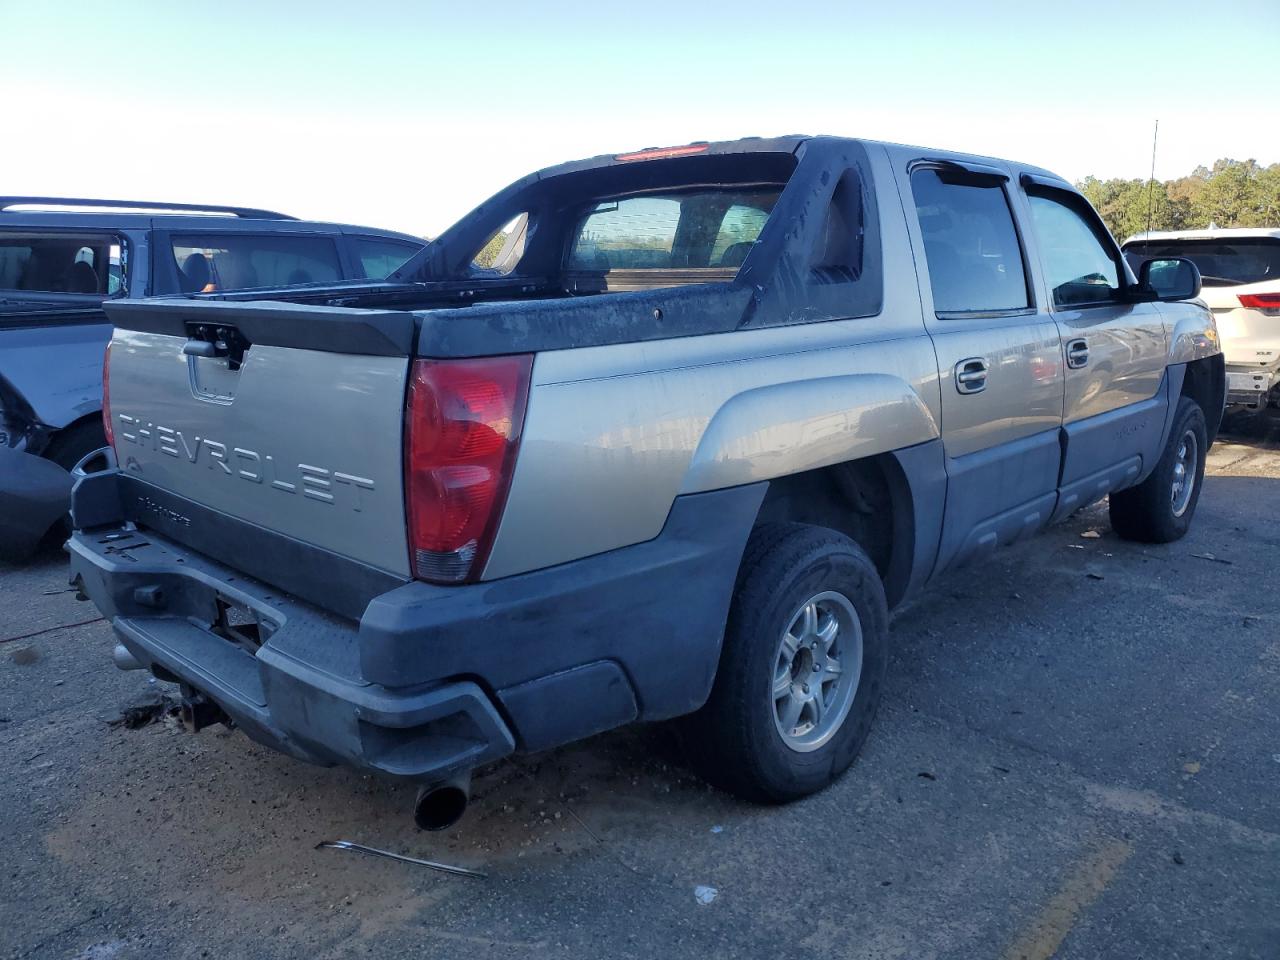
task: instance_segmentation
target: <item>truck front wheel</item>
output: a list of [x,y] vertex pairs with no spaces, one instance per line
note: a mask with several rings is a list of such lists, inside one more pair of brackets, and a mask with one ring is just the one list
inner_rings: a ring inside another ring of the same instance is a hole
[[1109,514],[1113,529],[1124,539],[1150,543],[1166,543],[1181,539],[1188,530],[1197,505],[1203,481],[1208,440],[1204,413],[1196,402],[1185,396],[1179,399],[1171,431],[1164,450],[1153,472],[1137,486],[1111,494],[1109,501]]
[[747,800],[784,803],[823,789],[847,769],[864,744],[879,702],[887,658],[888,616],[883,586],[874,564],[855,542],[834,530],[795,523],[769,523],[756,528],[747,545],[731,607],[716,681],[706,706],[684,720],[684,738],[695,764],[711,782]]

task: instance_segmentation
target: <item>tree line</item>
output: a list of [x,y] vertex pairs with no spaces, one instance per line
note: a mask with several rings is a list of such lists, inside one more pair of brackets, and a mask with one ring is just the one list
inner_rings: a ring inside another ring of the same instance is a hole
[[1262,168],[1254,159],[1242,161],[1225,158],[1215,162],[1212,167],[1198,166],[1190,175],[1167,181],[1114,179],[1102,180],[1089,176],[1075,185],[1097,210],[1114,236],[1121,241],[1147,229],[1149,215],[1152,230],[1199,229],[1209,227],[1280,227],[1280,162]]

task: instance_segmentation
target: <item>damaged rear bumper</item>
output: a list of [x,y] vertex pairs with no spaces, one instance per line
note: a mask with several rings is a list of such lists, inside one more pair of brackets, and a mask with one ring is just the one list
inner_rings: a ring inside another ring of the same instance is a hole
[[[438,780],[520,750],[544,750],[640,719],[656,720],[691,712],[703,704],[713,681],[737,565],[766,487],[765,483],[678,498],[661,534],[652,541],[527,574],[460,587],[404,581],[367,597],[358,618],[298,598],[227,563],[248,550],[261,568],[276,535],[230,518],[215,517],[171,496],[163,499],[159,491],[118,470],[81,476],[72,497],[73,534],[69,542],[73,577],[101,610],[132,657],[164,679],[180,681],[211,700],[254,739],[304,760],[347,765],[420,781]],[[307,557],[297,542],[278,554],[282,577],[326,560]],[[202,536],[222,552],[217,560],[178,541]],[[202,528],[188,533],[171,519],[179,515]],[[163,536],[150,526],[170,523]]]
[[1227,384],[1227,405],[1232,406],[1241,406],[1253,409],[1265,408],[1273,391],[1280,383],[1280,370],[1269,368],[1228,368],[1226,372]]
[[122,526],[75,533],[69,543],[74,579],[110,621],[118,638],[136,660],[162,678],[182,682],[212,700],[251,738],[300,759],[321,764],[346,764],[391,776],[422,780],[473,767],[509,754],[516,744],[510,730],[480,686],[465,680],[396,690],[359,680],[354,624],[279,595],[274,589],[202,558],[148,532]]

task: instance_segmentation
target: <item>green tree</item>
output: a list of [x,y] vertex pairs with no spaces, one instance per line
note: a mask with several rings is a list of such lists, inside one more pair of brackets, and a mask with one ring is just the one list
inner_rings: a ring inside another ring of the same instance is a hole
[[487,269],[493,266],[509,235],[502,230],[498,230],[484,245],[474,258],[475,265]]
[[1076,186],[1097,210],[1114,236],[1121,240],[1146,230],[1149,217],[1151,228],[1157,230],[1206,228],[1211,224],[1221,227],[1248,226],[1280,226],[1280,163],[1263,168],[1254,160],[1240,161],[1224,158],[1215,162],[1212,167],[1197,167],[1190,175],[1165,182],[1121,179],[1101,180],[1089,175]]
[[1255,160],[1239,161],[1222,158],[1215,163],[1193,207],[1193,213],[1200,226],[1207,226],[1212,223],[1220,227],[1233,226],[1258,226],[1260,198],[1257,180],[1258,166]]
[[1171,198],[1166,184],[1158,181],[1129,180],[1115,179],[1101,182],[1095,178],[1088,178],[1077,186],[1098,212],[1113,236],[1122,241],[1132,235],[1145,231],[1149,221],[1152,229],[1170,229],[1178,227],[1182,214],[1180,205]]

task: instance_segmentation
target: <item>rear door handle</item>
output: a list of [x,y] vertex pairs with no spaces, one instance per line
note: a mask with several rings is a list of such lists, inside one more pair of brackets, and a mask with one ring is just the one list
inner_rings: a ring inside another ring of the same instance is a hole
[[1089,355],[1087,340],[1081,338],[1068,342],[1066,349],[1066,360],[1068,368],[1079,369],[1087,366]]
[[986,388],[989,363],[985,358],[968,358],[956,364],[954,373],[956,388],[959,393],[965,395],[980,393]]

